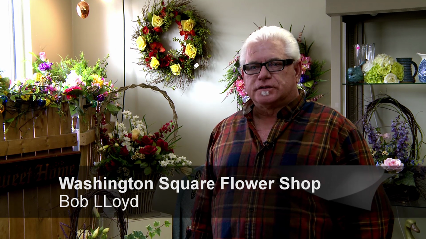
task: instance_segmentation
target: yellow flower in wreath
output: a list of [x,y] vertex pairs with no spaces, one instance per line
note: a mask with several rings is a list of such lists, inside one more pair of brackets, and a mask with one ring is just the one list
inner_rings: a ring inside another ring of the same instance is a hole
[[178,64],[173,64],[175,65],[171,65],[170,67],[173,75],[180,75],[181,71],[181,66]]
[[154,14],[152,18],[152,26],[155,27],[159,27],[163,25],[164,19],[159,16],[158,16]]
[[146,41],[144,37],[140,36],[139,36],[136,41],[138,49],[142,51],[145,50],[146,46]]
[[150,65],[152,69],[157,69],[160,64],[156,57],[152,57],[151,60]]
[[190,19],[188,20],[183,20],[181,21],[182,29],[185,31],[191,31],[195,25],[197,23],[194,20]]
[[189,43],[189,44],[186,45],[185,54],[189,56],[191,58],[195,58],[197,50],[195,46]]

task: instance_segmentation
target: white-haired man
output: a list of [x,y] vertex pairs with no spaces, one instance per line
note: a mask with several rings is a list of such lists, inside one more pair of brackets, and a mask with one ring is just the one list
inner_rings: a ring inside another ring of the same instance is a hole
[[297,84],[301,75],[300,53],[297,41],[290,32],[279,27],[271,26],[259,29],[248,37],[240,52],[240,63],[246,90],[250,98],[242,110],[223,120],[214,129],[210,137],[204,179],[215,180],[216,184],[214,190],[206,189],[198,191],[193,215],[192,232],[193,238],[372,238],[391,238],[393,227],[393,214],[388,200],[381,186],[373,198],[371,211],[331,202],[301,190],[275,191],[244,188],[240,190],[228,186],[220,188],[221,178],[230,174],[254,181],[268,178],[279,167],[295,165],[375,165],[366,142],[353,124],[343,116],[331,108],[315,102],[306,101],[304,92],[299,90]]

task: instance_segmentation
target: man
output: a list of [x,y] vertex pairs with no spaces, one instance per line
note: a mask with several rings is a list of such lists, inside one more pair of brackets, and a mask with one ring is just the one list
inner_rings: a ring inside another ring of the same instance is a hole
[[231,175],[243,179],[256,180],[276,178],[276,170],[283,166],[288,168],[292,165],[375,165],[367,144],[351,122],[333,109],[315,102],[306,102],[304,92],[298,90],[297,85],[301,75],[300,51],[297,42],[291,33],[279,27],[272,26],[262,28],[251,34],[245,42],[240,52],[240,63],[246,91],[250,97],[243,110],[225,119],[216,126],[211,135],[207,155],[206,169],[204,176],[204,180],[214,180],[216,184],[214,189],[198,190],[193,216],[192,231],[193,238],[381,238],[391,238],[393,227],[393,216],[388,200],[381,186],[375,194],[370,211],[331,202],[301,190],[260,190],[231,188],[229,183],[222,188],[222,178]]

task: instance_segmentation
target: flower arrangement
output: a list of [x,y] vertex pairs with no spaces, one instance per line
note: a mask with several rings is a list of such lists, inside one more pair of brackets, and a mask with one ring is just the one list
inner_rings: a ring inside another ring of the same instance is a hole
[[[297,38],[301,55],[302,69],[302,74],[297,88],[301,89],[305,91],[307,100],[316,101],[324,96],[322,94],[318,94],[316,87],[322,80],[320,77],[329,70],[322,71],[325,61],[312,60],[309,54],[314,41],[308,45],[306,39],[302,39],[304,27]],[[244,82],[241,73],[239,59],[239,50],[232,61],[228,64],[226,73],[220,81],[221,82],[226,82],[227,84],[225,89],[222,93],[226,93],[226,97],[233,94],[237,100],[239,108],[246,102],[249,100],[247,93],[244,88]],[[291,33],[292,27],[291,25],[289,30]],[[284,27],[280,24],[282,28]]]
[[[80,57],[75,59],[69,59],[67,58],[61,62],[61,64],[66,72],[65,82],[63,84],[63,92],[66,97],[66,100],[72,104],[77,112],[82,114],[83,110],[78,105],[78,96],[81,95],[85,98],[89,106],[95,107],[106,99],[110,94],[116,90],[112,82],[106,80],[107,75],[106,72],[107,60],[108,56],[101,60],[99,58],[95,65],[89,66],[83,52],[81,52]],[[116,94],[114,94],[106,106],[106,110],[115,115],[116,115],[121,108],[113,101],[120,97]]]
[[8,77],[4,77],[1,75],[2,71],[0,71],[0,113],[4,113],[3,112],[5,108],[3,105],[3,103],[7,103],[7,95],[9,94],[10,80]]
[[[421,165],[424,159],[419,156],[420,151],[423,140],[423,136],[421,128],[417,123],[411,111],[390,96],[384,96],[368,104],[367,108],[362,120],[367,139],[371,147],[373,157],[377,166],[381,166],[395,176],[386,182],[398,185],[416,186],[415,179],[417,172],[416,166]],[[387,109],[397,112],[398,114],[391,124],[390,128],[390,132],[382,133],[383,127],[373,127],[370,122],[371,117],[381,104],[385,104]]]
[[[194,72],[198,68],[206,67],[209,56],[207,42],[210,31],[207,26],[208,21],[197,13],[190,5],[191,0],[174,0],[166,2],[155,2],[149,10],[149,6],[144,7],[142,19],[138,15],[137,26],[133,38],[137,46],[138,51],[142,55],[138,64],[146,66],[146,71],[152,75],[154,83],[163,83],[167,86],[182,88],[191,83],[195,76]],[[176,37],[172,40],[180,43],[182,49],[171,49],[167,51],[161,42],[161,35],[169,30],[173,23],[176,23],[179,29],[180,35],[185,38],[182,40]]]
[[[301,55],[302,71],[301,77],[298,85],[299,89],[303,89],[305,92],[307,100],[316,101],[324,96],[323,94],[319,94],[316,88],[319,83],[323,81],[320,77],[324,74],[330,70],[330,69],[323,71],[322,69],[325,63],[325,61],[312,60],[310,56],[310,51],[314,41],[308,44],[305,38],[301,39],[304,31],[304,27],[296,39],[298,43]],[[290,33],[292,29],[292,26],[290,26]]]
[[362,70],[365,75],[365,82],[370,84],[375,83],[398,83],[403,80],[404,72],[404,67],[399,63],[394,60],[391,56],[384,54],[380,54],[375,57],[373,61],[368,61],[362,66]]
[[191,161],[182,156],[179,157],[174,154],[174,148],[175,144],[180,138],[176,137],[175,133],[179,129],[173,121],[165,124],[157,132],[153,133],[148,132],[144,118],[140,119],[136,114],[134,117],[130,111],[123,111],[124,119],[128,119],[131,127],[127,129],[124,123],[116,123],[113,132],[106,134],[104,130],[101,136],[102,146],[99,150],[101,153],[102,160],[95,164],[100,173],[111,179],[126,179],[133,176],[138,171],[143,171],[146,176],[155,173],[167,175],[179,170],[185,173],[186,167],[191,165]]

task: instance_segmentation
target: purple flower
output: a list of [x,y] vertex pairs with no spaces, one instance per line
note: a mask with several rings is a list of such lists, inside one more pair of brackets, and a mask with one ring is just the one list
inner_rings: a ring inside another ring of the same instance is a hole
[[304,74],[302,74],[300,79],[300,83],[304,83],[310,80],[310,77],[308,75]]
[[53,63],[48,62],[44,62],[40,64],[39,65],[38,67],[40,71],[45,71],[50,70]]
[[97,96],[97,101],[102,102],[105,98],[106,97],[102,94]]

